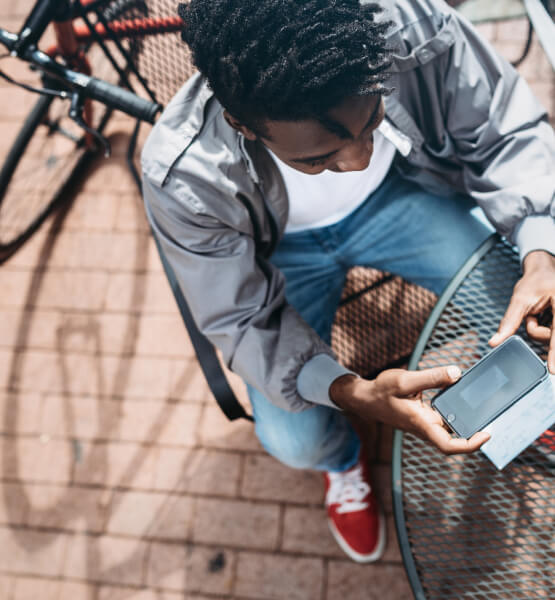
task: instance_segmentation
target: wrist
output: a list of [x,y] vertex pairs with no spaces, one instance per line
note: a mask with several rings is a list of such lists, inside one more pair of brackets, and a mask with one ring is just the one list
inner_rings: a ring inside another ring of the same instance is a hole
[[372,382],[361,378],[352,374],[345,374],[334,380],[330,386],[329,391],[329,396],[333,403],[337,405],[340,409],[350,412],[357,413],[362,404],[368,404],[369,392]]
[[555,269],[555,256],[544,250],[535,250],[528,253],[523,260],[523,269],[524,273],[544,268],[551,268]]

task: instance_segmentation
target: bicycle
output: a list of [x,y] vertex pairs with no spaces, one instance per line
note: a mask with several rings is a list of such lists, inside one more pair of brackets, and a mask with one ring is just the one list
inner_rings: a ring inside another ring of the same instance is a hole
[[[138,176],[131,159],[141,121],[153,123],[162,106],[154,89],[160,94],[166,92],[165,102],[188,76],[174,65],[171,85],[156,86],[138,69],[147,36],[167,37],[169,33],[177,36],[183,22],[165,2],[147,3],[143,0],[37,0],[17,35],[0,28],[0,42],[9,52],[0,58],[10,56],[26,62],[40,76],[41,84],[37,87],[16,81],[0,69],[0,76],[10,82],[40,95],[24,122],[0,170],[0,263],[4,262],[22,246],[65,198],[64,192],[100,148],[109,154],[109,144],[102,133],[113,111],[119,110],[137,119],[137,124],[129,145],[128,162],[137,182]],[[49,25],[53,26],[56,42],[43,51],[37,47]],[[185,60],[182,71],[190,68]]]

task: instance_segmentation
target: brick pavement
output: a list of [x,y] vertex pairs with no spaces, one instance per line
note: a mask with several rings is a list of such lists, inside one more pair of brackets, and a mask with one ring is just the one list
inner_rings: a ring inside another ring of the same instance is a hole
[[[326,529],[320,474],[286,469],[263,452],[248,423],[229,424],[216,407],[199,370],[148,233],[139,197],[127,172],[122,154],[130,123],[119,117],[109,128],[116,155],[108,161],[99,159],[78,191],[69,210],[48,222],[22,251],[0,269],[0,453],[2,468],[0,507],[0,599],[5,600],[156,600],[198,599],[398,600],[410,597],[391,518],[390,467],[391,431],[384,431],[374,455],[376,481],[388,515],[389,542],[385,556],[379,563],[362,567],[346,560]],[[544,104],[555,114],[555,80],[536,42],[521,69]],[[1,83],[0,152],[3,157],[20,118],[29,105],[28,96]],[[483,33],[510,59],[518,55],[525,29],[522,21],[480,27]],[[0,1],[0,23],[15,30],[29,2]],[[233,383],[244,399],[240,382]]]

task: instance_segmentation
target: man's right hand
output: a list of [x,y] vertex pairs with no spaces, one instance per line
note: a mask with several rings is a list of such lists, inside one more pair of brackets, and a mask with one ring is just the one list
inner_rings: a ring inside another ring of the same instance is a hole
[[384,371],[374,380],[367,380],[350,375],[344,375],[335,380],[330,387],[330,397],[337,406],[346,411],[353,413],[365,422],[379,421],[413,434],[431,443],[445,454],[472,453],[491,437],[485,432],[478,432],[469,439],[453,438],[445,427],[439,413],[421,401],[421,392],[427,389],[446,387],[460,378],[461,372],[457,366],[439,367],[417,371],[408,371],[400,369],[392,369]]

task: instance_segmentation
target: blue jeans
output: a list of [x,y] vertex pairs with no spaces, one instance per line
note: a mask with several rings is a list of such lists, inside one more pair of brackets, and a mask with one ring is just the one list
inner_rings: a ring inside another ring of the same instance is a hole
[[[475,216],[476,205],[472,199],[462,196],[441,197],[431,194],[391,172],[384,182],[359,208],[339,222],[330,226],[284,235],[270,261],[281,269],[286,279],[286,296],[289,302],[326,342],[330,343],[332,322],[338,305],[348,269],[353,266],[368,266],[393,273],[439,294],[466,259],[492,233],[492,228]],[[255,429],[261,443],[270,454],[291,467],[335,471],[346,470],[357,462],[360,443],[350,424],[341,411],[318,405],[299,413],[288,412],[273,405],[258,391],[249,386],[249,395],[255,419]]]

